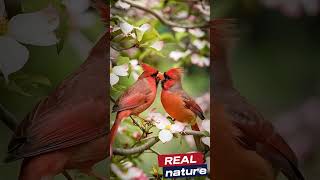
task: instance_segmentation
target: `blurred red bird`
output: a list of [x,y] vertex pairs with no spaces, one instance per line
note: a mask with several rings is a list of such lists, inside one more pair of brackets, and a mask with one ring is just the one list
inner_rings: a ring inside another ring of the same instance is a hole
[[108,66],[107,59],[109,55],[106,50],[110,46],[106,43],[109,38],[109,33],[107,30],[93,48],[90,53],[86,61],[72,74],[58,86],[56,90],[47,97],[38,103],[34,109],[19,125],[16,129],[8,147],[8,153],[7,162],[23,158],[24,159],[20,171],[19,180],[34,180],[53,179],[55,175],[62,173],[66,174],[65,170],[72,169],[77,169],[89,175],[96,176],[92,171],[92,166],[104,159],[109,155],[108,149],[107,134],[109,129],[107,125],[107,105],[106,101],[107,95],[107,80],[106,76]]
[[229,53],[233,35],[233,21],[226,19],[216,19],[211,22],[211,29],[210,34],[213,45],[211,51],[212,63],[211,67],[214,73],[212,86],[214,102],[212,106],[213,112],[212,114],[214,146],[213,171],[210,178],[221,180],[276,180],[280,171],[286,176],[288,180],[304,180],[303,175],[298,168],[298,161],[296,156],[291,148],[275,129],[272,124],[263,117],[254,106],[248,103],[247,99],[241,96],[239,92],[234,86],[231,73],[229,69]]
[[[164,108],[169,115],[176,120],[180,122],[190,124],[193,130],[199,131],[199,128],[197,124],[196,118],[198,117],[202,120],[206,119],[202,110],[198,104],[183,90],[182,85],[181,79],[183,74],[183,68],[172,68],[163,74],[162,80],[162,84],[161,101]],[[198,150],[202,150],[200,139],[199,137],[195,137],[195,140]]]
[[141,64],[144,71],[139,77],[137,81],[122,94],[115,103],[113,107],[112,112],[117,112],[116,118],[111,130],[111,133],[109,138],[110,144],[110,151],[112,155],[112,146],[114,142],[117,131],[122,120],[132,115],[138,116],[142,112],[151,106],[155,99],[157,92],[157,86],[159,82],[158,74],[158,70],[146,64]]

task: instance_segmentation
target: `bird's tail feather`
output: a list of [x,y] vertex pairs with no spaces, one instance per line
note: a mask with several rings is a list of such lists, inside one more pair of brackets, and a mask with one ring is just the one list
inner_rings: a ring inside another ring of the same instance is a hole
[[110,148],[110,157],[112,154],[112,146],[115,140],[116,134],[120,125],[121,121],[125,118],[129,116],[131,112],[129,111],[120,111],[122,112],[118,112],[114,123],[112,127],[108,138],[109,138]]

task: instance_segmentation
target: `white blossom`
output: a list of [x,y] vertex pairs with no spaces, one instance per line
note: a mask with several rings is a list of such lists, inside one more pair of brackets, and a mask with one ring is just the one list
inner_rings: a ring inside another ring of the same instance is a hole
[[111,69],[110,78],[110,82],[111,86],[112,86],[118,83],[120,78],[118,77],[123,76],[128,76],[128,64],[122,64],[124,65],[115,66]]
[[185,32],[187,30],[185,28],[175,27],[171,28],[176,32]]
[[135,27],[130,24],[126,22],[121,22],[120,24],[120,28],[122,32],[126,35],[127,35],[132,32],[132,31],[134,28]]
[[200,38],[204,36],[205,35],[205,31],[204,33],[201,29],[198,28],[194,28],[196,29],[189,29],[189,33],[193,35],[198,38]]
[[159,113],[154,112],[150,112],[147,119],[152,120],[155,125],[160,131],[158,136],[161,142],[165,143],[171,141],[173,137],[173,133],[177,133],[182,132],[185,128],[186,125],[187,124],[176,121],[175,123],[171,123],[166,117]]
[[210,61],[208,57],[202,56],[198,54],[192,54],[191,59],[191,61],[192,63],[197,65],[201,67],[208,66],[210,65]]
[[[203,120],[202,123],[202,128],[208,132],[210,133],[210,120]],[[202,137],[201,139],[203,143],[209,146],[210,148],[210,137]]]
[[115,7],[120,8],[126,10],[130,8],[130,4],[124,2],[120,0],[119,0],[115,3]]
[[157,41],[153,43],[150,47],[158,51],[161,51],[164,45],[164,42],[162,41]]
[[113,173],[119,177],[120,179],[125,180],[148,180],[148,179],[144,172],[140,169],[136,167],[134,167],[132,163],[129,163],[125,164],[126,172],[123,172],[116,164],[112,163],[111,165],[111,169]]
[[39,46],[48,46],[56,44],[59,41],[56,36],[54,31],[56,30],[59,24],[59,17],[57,12],[53,7],[49,7],[42,10],[30,13],[19,14],[11,18],[4,26],[7,26],[7,31],[2,33],[0,37],[0,52],[1,56],[0,63],[0,68],[6,80],[8,81],[8,76],[12,73],[17,71],[21,69],[27,61],[29,57],[29,52],[27,48],[19,43],[29,44]]
[[187,56],[191,54],[191,52],[188,48],[188,50],[184,52],[180,51],[174,51],[170,52],[169,57],[173,59],[174,61],[178,61],[178,60]]
[[204,48],[204,47],[210,43],[206,42],[208,41],[202,40],[197,39],[193,41],[192,44],[200,50]]

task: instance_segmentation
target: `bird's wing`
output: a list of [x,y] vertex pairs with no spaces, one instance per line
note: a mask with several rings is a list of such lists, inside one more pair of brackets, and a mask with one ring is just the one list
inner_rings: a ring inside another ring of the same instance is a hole
[[109,55],[106,50],[108,47],[108,43],[105,43],[108,38],[108,31],[101,37],[91,51],[86,62],[81,65],[80,68],[73,73],[58,86],[56,90],[38,104],[34,109],[18,126],[8,146],[8,156],[7,161],[33,156],[66,148],[88,142],[107,134],[109,130],[107,121],[108,117],[108,109],[106,101],[107,94],[106,87],[106,69]]
[[138,81],[126,90],[118,99],[113,107],[113,112],[117,112],[135,108],[142,105],[146,102],[148,95],[153,92],[148,88],[147,89],[147,84],[142,80],[138,80]]
[[193,112],[202,120],[206,119],[205,118],[204,114],[200,106],[188,95],[183,91],[182,92],[182,96],[184,100],[185,106],[185,107],[189,109]]
[[255,151],[259,154],[264,158],[271,162],[274,167],[279,169],[291,180],[304,180],[303,176],[297,167],[297,158],[295,154],[290,147],[285,141],[275,130],[273,126],[270,122],[264,120],[263,118],[254,107],[248,104],[244,98],[239,96],[240,97],[235,97],[236,101],[232,101],[225,104],[225,110],[232,120],[233,125],[239,129],[241,133],[236,135],[236,140],[246,149]]
[[8,161],[33,156],[66,148],[93,140],[108,133],[106,105],[103,100],[98,101],[93,99],[85,102],[72,105],[59,106],[44,113],[40,112],[44,102],[39,103],[33,112],[28,115],[18,127],[9,144],[8,149],[9,154]]

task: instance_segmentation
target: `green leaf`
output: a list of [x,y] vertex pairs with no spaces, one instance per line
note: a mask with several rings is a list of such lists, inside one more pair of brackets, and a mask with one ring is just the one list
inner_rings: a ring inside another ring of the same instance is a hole
[[117,65],[120,65],[129,63],[130,59],[129,57],[119,56],[117,61]]
[[10,81],[10,82],[6,87],[5,85],[6,89],[8,89],[10,91],[17,93],[24,96],[32,96],[32,95],[24,91],[16,82],[12,81]]
[[184,32],[176,32],[175,36],[177,41],[178,42],[179,42],[184,38],[188,36],[188,33]]
[[[21,0],[22,7],[24,12],[32,12],[40,10],[44,8],[48,7],[49,3],[53,0],[40,0],[42,1],[36,0]],[[12,0],[8,0],[10,1]]]
[[56,31],[56,35],[59,40],[59,42],[56,46],[57,52],[59,54],[63,48],[65,43],[65,41],[68,35],[69,27],[68,22],[69,18],[67,12],[66,13],[66,8],[65,6],[61,4],[59,12],[60,16],[59,15],[60,23],[58,29]]
[[144,34],[145,33],[137,29],[135,29],[135,32],[137,37],[137,41],[140,42],[142,39]]
[[160,35],[159,34],[155,29],[156,28],[151,27],[150,29],[145,32],[141,41],[140,40],[141,44],[148,42],[157,40]]
[[175,37],[171,34],[173,33],[164,33],[160,35],[160,40],[166,41],[169,42],[175,42]]

